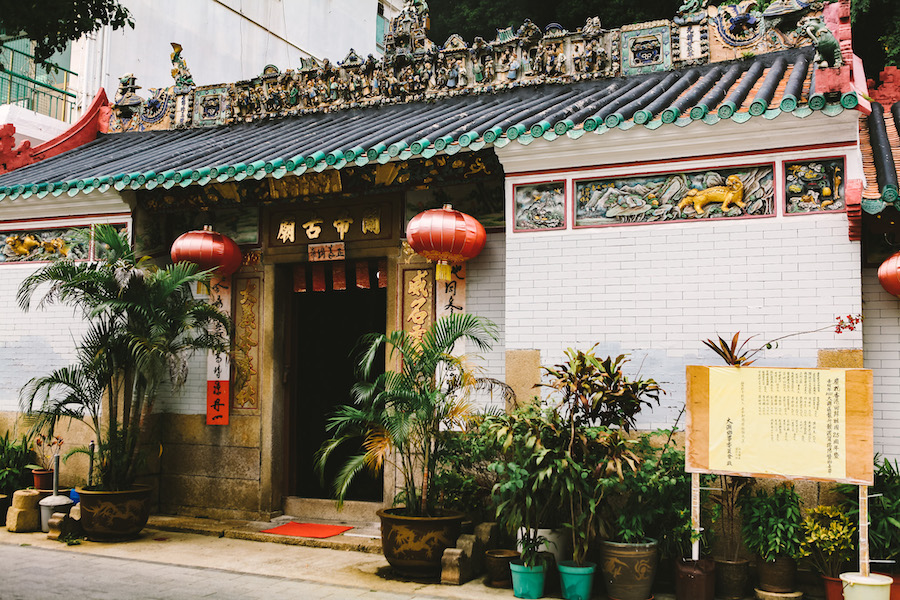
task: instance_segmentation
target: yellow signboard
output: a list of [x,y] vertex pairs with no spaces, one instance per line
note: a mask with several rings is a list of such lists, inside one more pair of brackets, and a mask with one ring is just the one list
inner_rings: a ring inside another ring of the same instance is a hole
[[711,367],[688,366],[688,399],[687,466],[689,471],[869,483],[872,477],[872,394],[871,371],[860,369],[792,369],[737,367]]

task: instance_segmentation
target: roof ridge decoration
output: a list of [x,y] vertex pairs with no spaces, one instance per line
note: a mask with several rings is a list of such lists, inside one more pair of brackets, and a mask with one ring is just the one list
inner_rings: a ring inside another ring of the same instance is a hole
[[[542,29],[528,19],[519,27],[501,29],[492,43],[476,37],[470,46],[457,34],[452,34],[441,47],[426,37],[431,20],[425,0],[405,0],[402,10],[390,23],[385,38],[385,56],[379,59],[371,55],[364,59],[351,50],[341,63],[303,59],[297,67],[280,72],[274,67],[251,80],[196,87],[182,55],[182,45],[172,43],[173,87],[151,90],[151,98],[141,98],[133,75],[122,76],[109,129],[114,132],[203,127],[253,120],[474,94],[493,93],[510,88],[602,78],[614,78],[747,57],[807,45],[800,19],[822,15],[823,3],[798,0],[779,0],[763,13],[753,10],[753,0],[743,0],[731,6],[707,6],[708,0],[685,0],[673,19],[626,25],[612,30],[602,28],[599,17],[588,18],[583,26],[572,33],[556,22]],[[820,21],[818,28],[807,29],[823,35],[829,28]]]

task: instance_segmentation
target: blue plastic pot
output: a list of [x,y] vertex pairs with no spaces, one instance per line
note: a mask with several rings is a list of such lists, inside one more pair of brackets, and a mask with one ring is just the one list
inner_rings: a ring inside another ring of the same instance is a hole
[[520,561],[512,561],[510,567],[512,578],[514,595],[516,598],[531,599],[538,599],[543,597],[545,580],[545,565],[541,563],[532,567],[527,567]]
[[591,596],[593,585],[594,574],[596,570],[596,564],[591,562],[585,562],[584,566],[579,566],[573,561],[562,561],[558,565],[563,598],[566,600],[588,600]]

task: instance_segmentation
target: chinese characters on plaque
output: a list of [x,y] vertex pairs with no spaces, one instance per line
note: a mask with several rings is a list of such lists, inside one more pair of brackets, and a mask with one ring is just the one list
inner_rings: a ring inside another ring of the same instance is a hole
[[421,340],[425,332],[430,326],[434,318],[433,311],[433,271],[425,269],[408,269],[403,271],[403,327],[415,340]]
[[740,472],[842,479],[846,477],[846,381],[844,369],[799,369],[727,368],[709,368],[709,468],[714,471]]
[[[230,362],[227,354],[210,350],[207,361],[207,371],[206,424],[211,425],[228,425],[230,410]],[[225,279],[214,278],[210,281],[209,302],[227,314],[231,314],[231,291],[230,277]]]
[[316,244],[310,244],[308,247],[308,257],[310,262],[325,261],[332,261],[343,260],[346,258],[345,251],[345,246],[343,242],[334,242],[336,243]]

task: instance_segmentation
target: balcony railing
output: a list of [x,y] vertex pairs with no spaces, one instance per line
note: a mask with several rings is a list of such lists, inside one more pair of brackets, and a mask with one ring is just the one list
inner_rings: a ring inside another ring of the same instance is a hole
[[14,104],[35,112],[67,122],[72,122],[75,94],[68,91],[69,77],[78,75],[64,68],[53,65],[36,64],[32,55],[6,45],[0,45],[0,104]]

